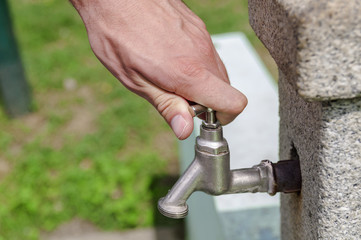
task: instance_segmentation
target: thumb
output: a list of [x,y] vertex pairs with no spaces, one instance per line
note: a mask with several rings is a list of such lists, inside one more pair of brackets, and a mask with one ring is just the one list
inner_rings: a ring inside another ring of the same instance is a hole
[[234,120],[243,110],[247,104],[247,98],[239,91],[233,87],[227,82],[223,80],[217,76],[206,70],[205,70],[204,76],[206,77],[201,78],[196,81],[191,78],[185,78],[184,81],[183,87],[179,87],[177,93],[178,94],[185,97],[186,99],[211,108],[217,112],[217,120],[223,125],[227,124]]
[[175,94],[166,91],[154,85],[138,74],[137,76],[133,76],[133,80],[137,87],[133,90],[139,95],[143,97],[154,106],[166,121],[169,125],[178,139],[183,140],[189,137],[193,130],[193,116],[194,114],[189,105],[187,101],[183,98]]
[[159,89],[158,95],[150,101],[170,126],[178,139],[182,140],[188,138],[191,134],[193,130],[193,118],[191,114],[188,102],[180,96],[167,92],[166,92]]

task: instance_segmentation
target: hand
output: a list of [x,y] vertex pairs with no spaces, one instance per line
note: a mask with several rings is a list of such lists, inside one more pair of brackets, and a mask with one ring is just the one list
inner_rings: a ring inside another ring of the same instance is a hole
[[97,57],[112,74],[129,89],[147,100],[155,107],[168,123],[179,139],[185,139],[190,135],[193,129],[192,112],[189,107],[188,100],[211,108],[217,111],[217,118],[223,125],[232,121],[247,106],[247,99],[242,93],[230,86],[226,70],[213,45],[204,23],[180,0],[71,0],[81,16],[85,24],[92,49]]

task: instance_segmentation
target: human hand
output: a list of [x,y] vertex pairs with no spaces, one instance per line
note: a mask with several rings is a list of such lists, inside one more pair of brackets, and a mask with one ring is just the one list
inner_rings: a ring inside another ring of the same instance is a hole
[[129,89],[150,102],[165,119],[179,139],[185,139],[190,135],[193,129],[193,113],[189,107],[188,100],[211,108],[217,111],[217,118],[223,125],[232,121],[247,106],[247,99],[242,93],[230,86],[226,70],[213,45],[204,23],[180,0],[71,0],[84,21],[92,49],[96,56],[113,75]]

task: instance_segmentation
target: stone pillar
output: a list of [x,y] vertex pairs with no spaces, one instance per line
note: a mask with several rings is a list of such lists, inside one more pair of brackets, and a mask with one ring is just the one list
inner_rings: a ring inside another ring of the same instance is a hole
[[318,0],[249,0],[250,23],[258,36],[268,49],[279,67],[280,123],[280,159],[286,159],[298,155],[301,163],[302,181],[302,190],[300,194],[281,194],[281,232],[283,240],[344,239],[361,239],[361,13],[361,2],[357,0]]

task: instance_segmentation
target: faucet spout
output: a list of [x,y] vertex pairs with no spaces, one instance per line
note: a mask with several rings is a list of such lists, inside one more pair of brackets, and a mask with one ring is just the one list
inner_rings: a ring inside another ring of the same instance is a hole
[[192,193],[196,191],[202,191],[211,195],[216,195],[240,193],[251,192],[266,192],[273,196],[277,192],[295,192],[301,190],[301,175],[298,159],[283,161],[274,164],[267,160],[262,161],[261,163],[250,168],[230,170],[230,156],[227,142],[223,137],[222,128],[215,118],[214,111],[207,109],[206,121],[203,122],[200,128],[200,135],[196,138],[195,151],[195,158],[191,164],[175,184],[165,197],[161,198],[158,202],[158,209],[164,215],[171,218],[184,218],[188,212],[188,205],[185,203]]
[[201,134],[196,138],[195,156],[194,160],[168,193],[165,197],[161,198],[158,202],[158,209],[165,216],[173,218],[182,218],[186,216],[188,211],[188,207],[186,201],[194,191],[202,191],[209,194],[216,195],[224,194],[228,191],[229,185],[230,174],[228,145],[222,134],[222,128],[218,122],[210,125],[201,124]]
[[165,197],[161,198],[158,202],[158,210],[165,216],[176,219],[180,218],[184,218],[188,213],[188,206],[186,202],[189,197],[198,187],[201,177],[201,169],[197,160],[195,159],[192,163],[178,180],[172,188]]

